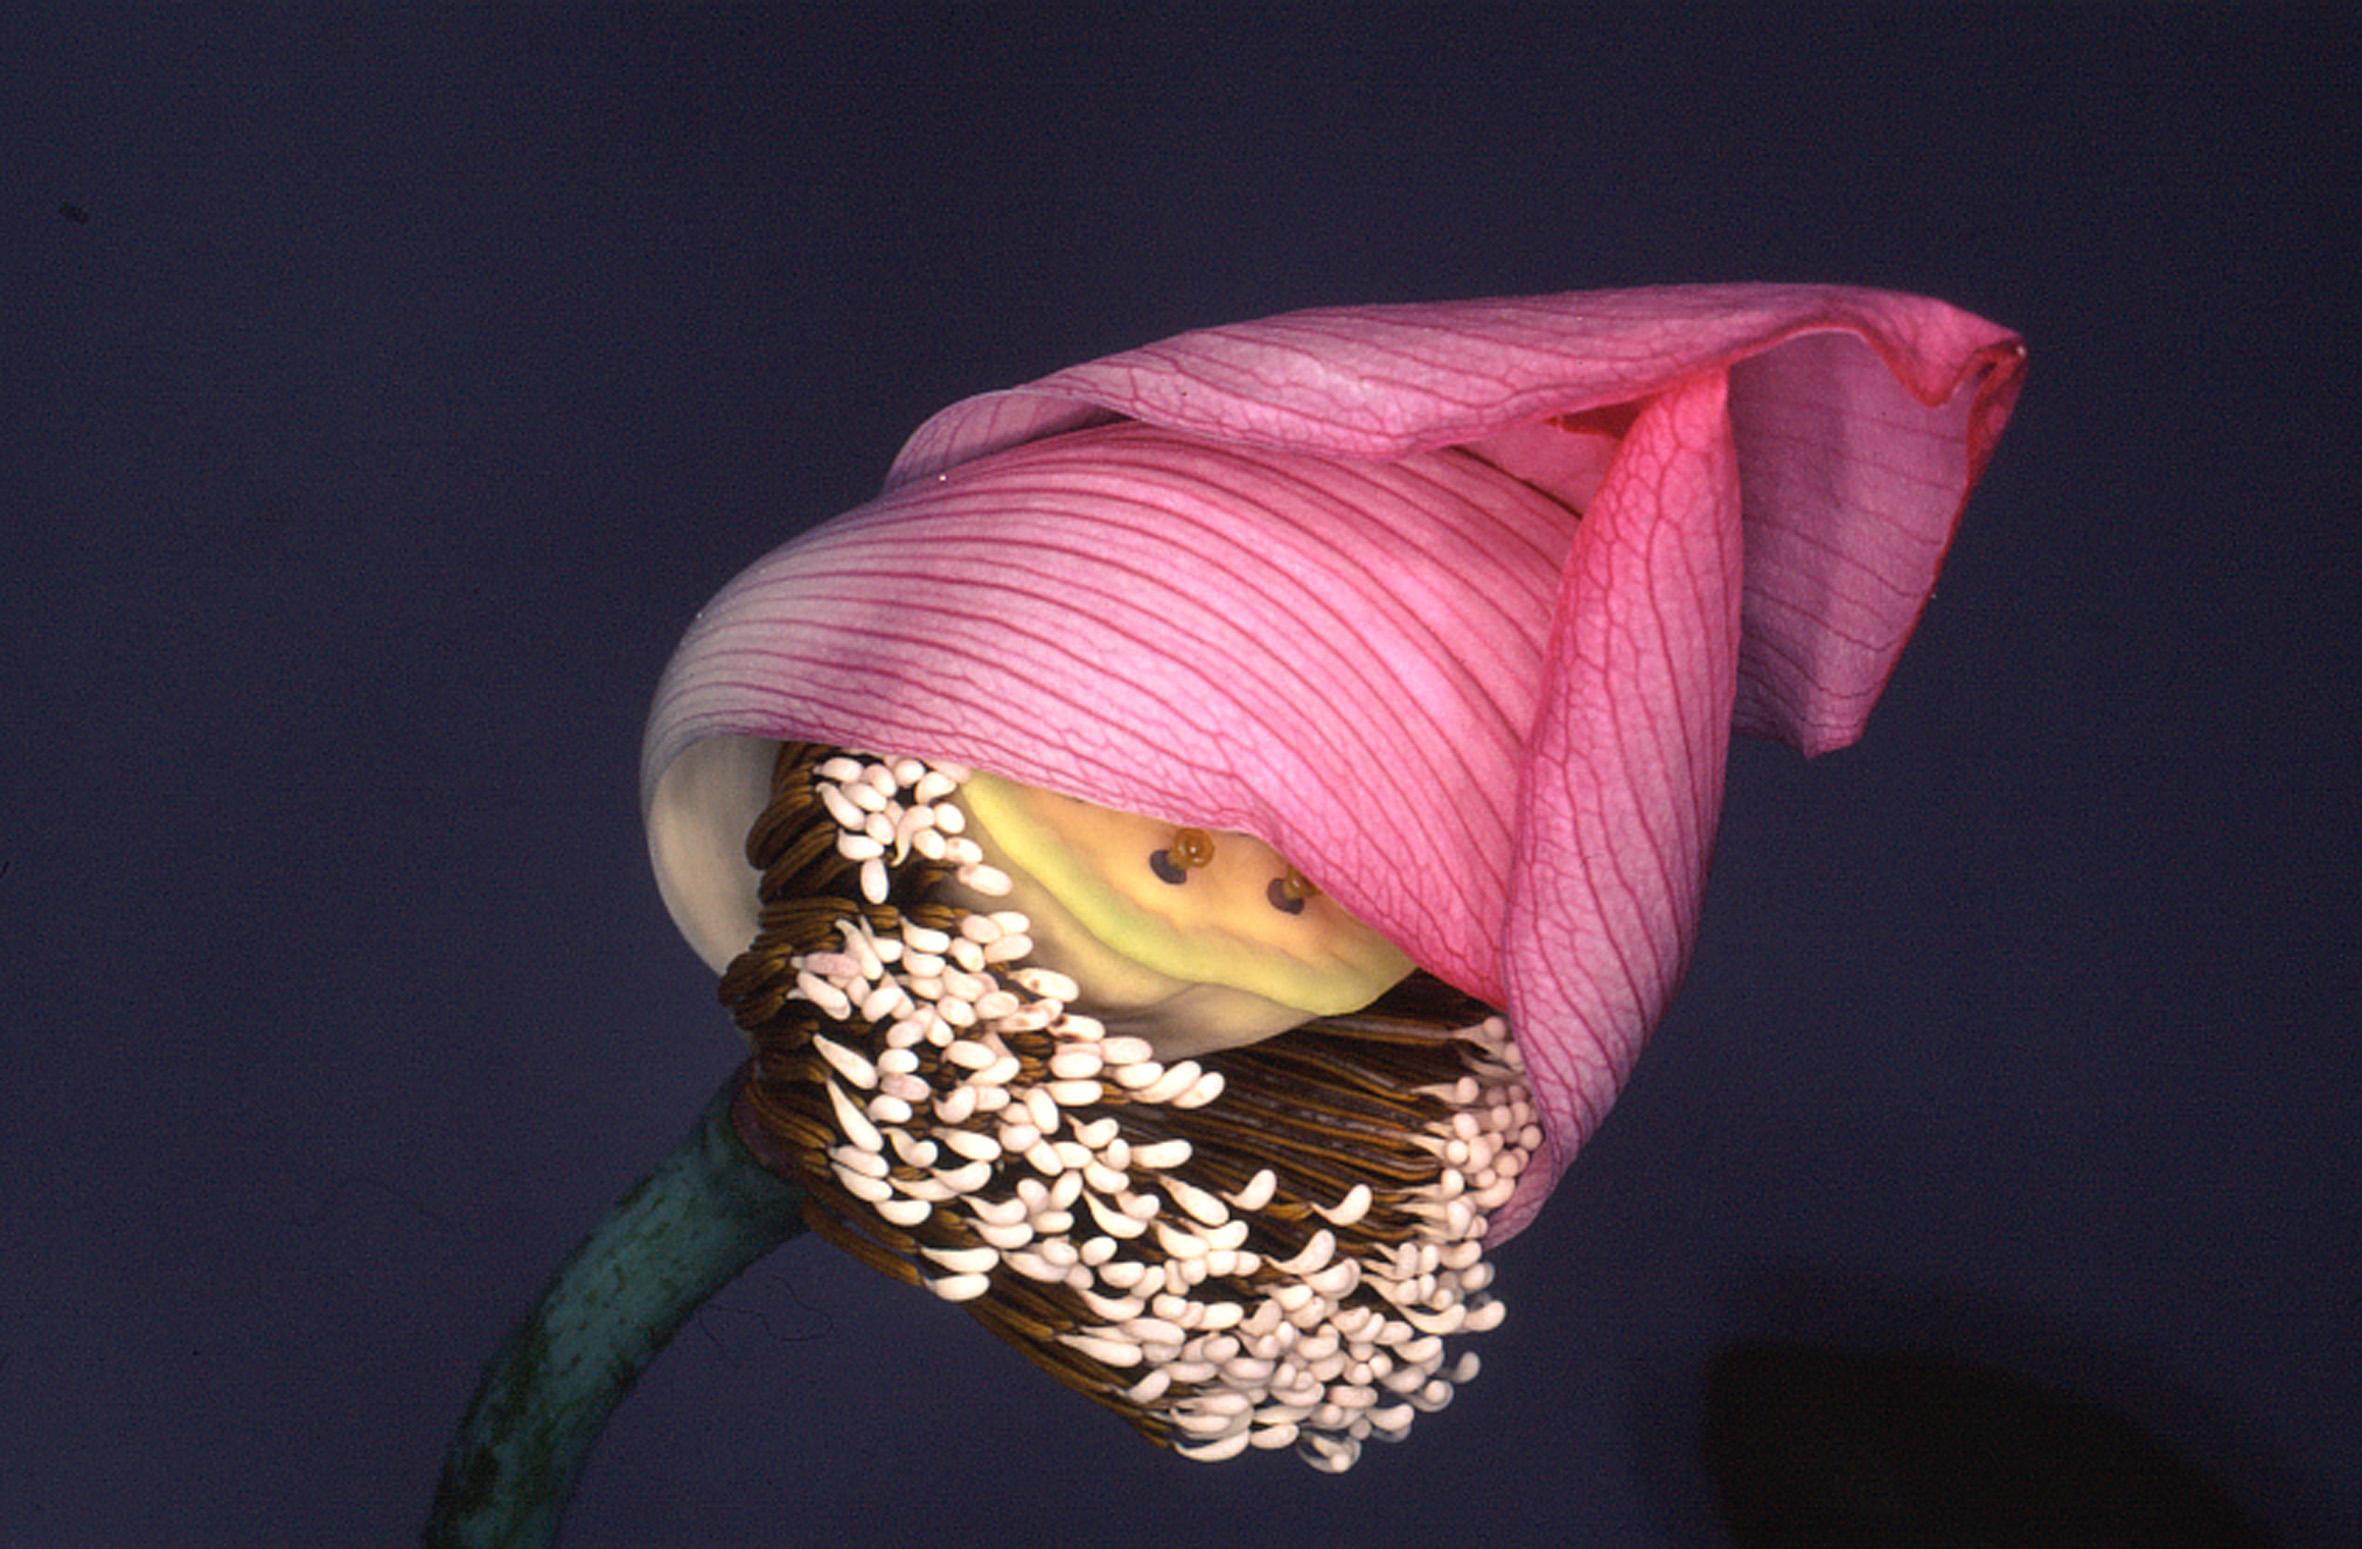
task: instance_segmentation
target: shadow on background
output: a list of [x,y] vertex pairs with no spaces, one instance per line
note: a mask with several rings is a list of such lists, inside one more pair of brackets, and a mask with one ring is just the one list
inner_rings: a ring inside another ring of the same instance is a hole
[[2127,1419],[2099,1405],[2053,1391],[2004,1368],[1906,1351],[1856,1351],[1785,1341],[1758,1341],[1724,1349],[1708,1365],[1699,1445],[1724,1525],[1741,1549],[1780,1545],[2056,1546],[2060,1549],[2154,1546],[2158,1549],[2265,1549],[2267,1541],[2205,1476]]
[[1945,1291],[1876,1291],[1792,1278],[1751,1288],[1728,1327],[1748,1331],[1699,1362],[1694,1352],[1651,1363],[1636,1391],[1643,1480],[1675,1543],[1829,1548],[2266,1549],[2280,1541],[2257,1524],[2258,1506],[2296,1542],[2330,1542],[2307,1527],[2319,1502],[2272,1460],[2257,1433],[2212,1412],[2149,1357],[2073,1344],[2023,1311]]

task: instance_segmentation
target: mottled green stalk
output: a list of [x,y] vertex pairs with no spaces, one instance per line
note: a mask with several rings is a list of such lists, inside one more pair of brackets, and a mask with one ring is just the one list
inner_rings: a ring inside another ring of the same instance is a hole
[[532,1311],[492,1359],[448,1457],[424,1542],[432,1549],[522,1549],[550,1544],[579,1469],[613,1409],[646,1365],[699,1306],[769,1250],[801,1231],[800,1191],[764,1168],[744,1146],[730,1120],[740,1080],[734,1076],[704,1113],[693,1132],[612,1209],[556,1274]]

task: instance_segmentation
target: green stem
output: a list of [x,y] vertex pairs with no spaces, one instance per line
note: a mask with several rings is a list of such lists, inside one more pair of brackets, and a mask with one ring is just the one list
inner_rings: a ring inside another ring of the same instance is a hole
[[614,1407],[648,1363],[699,1306],[764,1254],[801,1231],[799,1190],[760,1165],[736,1132],[730,1114],[741,1080],[735,1076],[707,1108],[693,1132],[614,1207],[561,1267],[534,1308],[494,1356],[452,1445],[423,1542],[431,1549],[519,1549],[550,1544],[580,1468]]

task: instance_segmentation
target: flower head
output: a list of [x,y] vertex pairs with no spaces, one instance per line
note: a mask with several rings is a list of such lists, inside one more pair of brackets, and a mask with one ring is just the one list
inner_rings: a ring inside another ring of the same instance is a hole
[[[642,763],[653,856],[675,919],[718,968],[749,1027],[770,1025],[810,1087],[811,1167],[874,1182],[896,1214],[933,1221],[937,1151],[911,1161],[934,1127],[986,1133],[879,1089],[948,1054],[982,1008],[1013,1020],[1000,1049],[1040,1087],[1066,1082],[1072,1131],[1101,1122],[1081,1085],[1122,1106],[1115,1084],[1032,1069],[1078,1041],[1113,1037],[1160,1100],[1221,1088],[1222,1049],[1314,1016],[1313,1035],[1343,1034],[1350,999],[1419,969],[1372,1012],[1432,1008],[1472,1049],[1463,1096],[1403,1117],[1410,1149],[1443,1156],[1455,1104],[1490,1114],[1483,1184],[1460,1161],[1378,1200],[1388,1222],[1357,1260],[1408,1318],[1423,1223],[1466,1190],[1450,1242],[1501,1241],[1528,1221],[1607,1108],[1687,963],[1733,726],[1823,752],[1857,736],[1925,602],[1958,517],[2016,398],[2025,352],[2009,332],[1927,299],[1841,288],[1737,285],[1306,312],[1188,334],[952,406],[912,436],[879,499],[798,537],[742,573],[697,618],[659,689]],[[1246,1411],[1205,1393],[1153,1414],[1156,1436],[1215,1456],[1302,1424],[1327,1436],[1316,1462],[1372,1428],[1333,1392],[1375,1391],[1367,1365],[1252,1353]],[[1059,1206],[1053,1111],[1014,1130],[1042,1145],[1026,1247],[907,1240],[903,1263],[938,1254],[936,1286],[1025,1277],[1120,1304],[1130,1292],[1033,1245]],[[1286,1198],[1324,1165],[1227,1181],[1228,1207],[1185,1179],[1147,1203],[1222,1233],[1241,1198],[1279,1214],[1278,1238],[1220,1261],[1315,1258],[1310,1211],[1359,1215],[1350,1198]],[[893,961],[969,920],[975,959],[1036,979],[945,1001]],[[1147,1312],[1103,1321],[1190,1378],[1217,1332]],[[1105,1398],[1127,1365],[1113,1335],[1069,1330],[1070,1380]],[[862,1103],[919,1126],[853,1160],[823,1160],[878,1124]],[[1020,1297],[994,1314],[1040,1340],[1046,1312]],[[1232,942],[1179,904],[1227,896]],[[1203,1266],[1204,1240],[1186,1234],[1161,1261]],[[1365,1088],[1392,1056],[1339,1055]],[[781,889],[792,885],[840,900],[816,915]],[[812,1019],[879,1034],[864,1052]],[[1193,1018],[1231,1030],[1191,1044]]]

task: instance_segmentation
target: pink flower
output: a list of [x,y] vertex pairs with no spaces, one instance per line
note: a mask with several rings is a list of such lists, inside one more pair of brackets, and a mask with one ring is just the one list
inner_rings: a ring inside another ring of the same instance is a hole
[[2024,375],[2024,346],[2009,331],[1926,298],[1833,286],[1721,285],[1309,311],[1186,334],[953,405],[920,427],[893,466],[884,496],[788,542],[733,580],[698,617],[661,684],[645,741],[642,786],[661,883],[682,929],[718,966],[751,932],[751,883],[685,814],[703,785],[745,781],[740,764],[680,756],[705,738],[795,738],[953,761],[1152,817],[1256,834],[1429,972],[1509,1013],[1546,1125],[1545,1158],[1491,1223],[1494,1242],[1525,1225],[1605,1112],[1680,979],[1692,943],[1733,726],[1819,753],[1857,738],[1928,597],[1965,501],[2004,427]]

